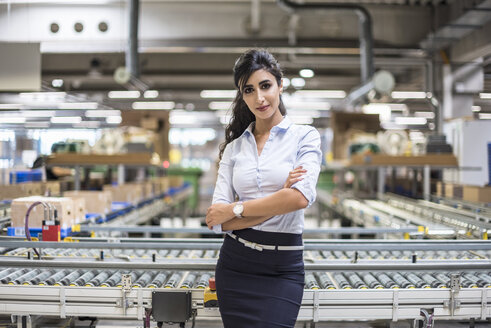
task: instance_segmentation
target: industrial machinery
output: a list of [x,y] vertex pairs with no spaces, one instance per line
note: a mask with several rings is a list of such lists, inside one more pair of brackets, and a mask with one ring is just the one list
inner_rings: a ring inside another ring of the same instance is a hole
[[[4,236],[0,241],[0,315],[10,315],[23,326],[34,326],[36,316],[62,319],[84,316],[103,318],[142,320],[147,328],[151,319],[161,322],[180,322],[183,326],[187,320],[220,320],[217,307],[205,305],[205,292],[212,277],[222,239],[150,239],[116,238],[105,239],[83,238],[69,242],[30,242]],[[459,240],[450,242],[443,240],[328,240],[306,239],[304,256],[306,276],[304,297],[298,320],[314,324],[321,321],[360,320],[375,320],[428,322],[438,320],[487,320],[491,318],[491,296],[487,293],[491,285],[491,242],[479,240]],[[41,257],[37,259],[32,251],[33,247],[38,249]],[[176,310],[168,311],[172,303]]]

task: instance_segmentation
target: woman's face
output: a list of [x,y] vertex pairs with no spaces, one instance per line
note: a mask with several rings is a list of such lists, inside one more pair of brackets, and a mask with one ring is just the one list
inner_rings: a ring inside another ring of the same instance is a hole
[[265,70],[261,69],[254,72],[249,78],[242,90],[242,96],[250,111],[255,115],[256,119],[268,119],[275,115],[282,115],[279,111],[280,95],[282,92],[282,82],[279,87],[273,74]]

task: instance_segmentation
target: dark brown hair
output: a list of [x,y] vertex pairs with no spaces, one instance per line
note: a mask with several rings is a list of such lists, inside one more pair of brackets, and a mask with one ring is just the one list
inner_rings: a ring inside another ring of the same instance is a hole
[[[233,69],[234,75],[234,82],[237,89],[237,94],[232,104],[232,114],[230,122],[226,128],[225,135],[225,142],[220,145],[220,160],[226,147],[226,146],[241,135],[250,124],[251,122],[255,121],[255,117],[246,104],[242,96],[243,89],[249,78],[255,71],[263,69],[272,74],[276,80],[279,87],[281,84],[281,80],[283,75],[279,64],[272,54],[263,49],[251,49],[242,54],[236,61]],[[286,115],[286,109],[281,99],[280,95],[279,109],[282,115]]]

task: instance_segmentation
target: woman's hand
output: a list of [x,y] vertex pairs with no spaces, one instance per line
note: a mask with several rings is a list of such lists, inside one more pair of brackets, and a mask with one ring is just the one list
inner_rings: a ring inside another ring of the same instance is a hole
[[307,171],[302,168],[302,166],[299,166],[293,170],[289,172],[289,175],[283,187],[284,188],[289,188],[295,183],[304,179],[302,177]]
[[207,211],[206,219],[206,223],[209,228],[212,229],[212,226],[221,224],[226,222],[230,220],[234,217],[233,209],[234,203],[230,204],[216,203],[209,207]]

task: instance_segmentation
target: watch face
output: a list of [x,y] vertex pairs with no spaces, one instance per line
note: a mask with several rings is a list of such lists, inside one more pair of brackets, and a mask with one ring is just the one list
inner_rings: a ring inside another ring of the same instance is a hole
[[243,205],[241,204],[236,204],[233,209],[234,214],[237,215],[241,215],[243,211]]

